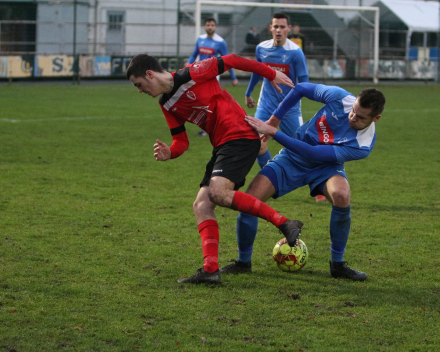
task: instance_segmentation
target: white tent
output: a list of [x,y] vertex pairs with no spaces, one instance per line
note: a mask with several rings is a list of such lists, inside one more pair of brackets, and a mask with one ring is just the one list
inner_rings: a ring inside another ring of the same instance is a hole
[[439,3],[432,1],[400,0],[381,0],[372,6],[379,6],[381,11],[380,22],[392,22],[396,20],[395,16],[406,25],[410,32],[439,32]]
[[410,57],[410,51],[411,37],[414,32],[419,32],[423,33],[423,47],[416,49],[420,58],[423,57],[430,56],[427,41],[428,33],[437,33],[440,31],[439,24],[439,19],[440,15],[439,8],[439,2],[435,1],[401,0],[381,0],[371,5],[380,7],[380,19],[381,25],[386,24],[388,28],[401,27],[402,23],[407,27],[406,54],[407,61]]

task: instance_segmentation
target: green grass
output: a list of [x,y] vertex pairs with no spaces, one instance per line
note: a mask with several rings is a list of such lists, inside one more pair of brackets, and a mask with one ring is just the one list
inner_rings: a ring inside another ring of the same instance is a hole
[[[440,206],[440,144],[438,124],[440,85],[380,85],[387,98],[386,110],[377,125],[378,138],[373,152],[368,159],[345,164],[352,191],[352,229],[345,258],[350,265],[369,274],[367,282],[359,283],[331,279],[328,271],[330,205],[315,202],[304,188],[269,203],[284,215],[305,221],[302,239],[310,250],[309,263],[298,273],[285,273],[272,266],[270,252],[280,236],[272,225],[261,222],[255,246],[252,275],[224,276],[222,286],[178,285],[176,279],[193,273],[202,263],[201,244],[192,210],[192,205],[211,150],[208,139],[195,137],[197,127],[189,124],[190,149],[178,159],[162,163],[154,161],[152,146],[157,138],[169,143],[172,139],[157,102],[140,94],[128,83],[113,85],[0,85],[0,232],[0,351],[402,351],[440,351],[440,259],[438,253]],[[219,207],[217,211],[221,234],[220,265],[237,256],[235,233],[236,212]],[[317,109],[319,104],[303,100],[303,116],[308,120]],[[245,86],[227,88],[243,104]],[[357,95],[363,86],[343,86]],[[274,142],[269,143],[273,155],[281,148]],[[248,182],[257,174],[259,168],[255,165],[248,178]]]

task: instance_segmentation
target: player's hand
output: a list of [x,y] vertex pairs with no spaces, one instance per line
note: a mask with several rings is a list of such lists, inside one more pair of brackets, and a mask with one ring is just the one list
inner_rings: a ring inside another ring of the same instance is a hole
[[256,117],[248,116],[249,115],[245,116],[245,119],[249,124],[252,127],[257,131],[268,137],[266,138],[263,136],[266,141],[269,137],[273,137],[276,133],[278,129],[274,127],[267,124],[261,120],[254,118]]
[[238,79],[234,79],[236,80],[232,80],[232,84],[233,86],[237,86],[239,82],[238,83]]
[[165,161],[171,158],[171,151],[167,144],[159,140],[156,140],[156,142],[154,145],[154,155],[157,161]]
[[253,108],[255,107],[255,103],[254,99],[250,96],[245,96],[245,102],[248,108]]
[[279,88],[279,85],[283,85],[287,86],[291,88],[294,88],[294,85],[291,79],[286,75],[280,71],[276,71],[276,75],[273,81],[270,82],[277,91],[282,94],[282,90],[280,86]]
[[266,125],[267,124],[274,127],[278,129],[280,124],[281,120],[277,118],[276,117],[275,115],[271,115],[271,117],[266,121]]

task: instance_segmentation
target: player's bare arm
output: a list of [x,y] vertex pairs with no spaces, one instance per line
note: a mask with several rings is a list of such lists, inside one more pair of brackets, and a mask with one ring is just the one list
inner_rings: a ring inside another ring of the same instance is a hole
[[261,120],[257,119],[254,117],[250,116],[246,116],[245,119],[249,124],[252,127],[257,131],[265,135],[273,137],[276,133],[278,130],[278,128],[269,125]]
[[245,96],[245,102],[247,107],[249,108],[253,108],[255,107],[255,103],[254,99],[250,96]]
[[154,155],[157,161],[165,161],[171,158],[171,151],[167,144],[159,140],[156,140],[156,142],[154,145]]
[[[276,117],[275,115],[271,115],[271,117],[265,122],[266,124],[275,128],[276,128],[278,131],[281,120],[277,118]],[[262,142],[267,142],[271,137],[270,135],[264,134],[260,138]]]
[[294,85],[291,79],[286,75],[280,71],[276,71],[276,75],[274,79],[270,82],[279,93],[282,94],[282,90],[280,86],[279,88],[279,85],[283,85],[287,86],[291,88],[294,88]]

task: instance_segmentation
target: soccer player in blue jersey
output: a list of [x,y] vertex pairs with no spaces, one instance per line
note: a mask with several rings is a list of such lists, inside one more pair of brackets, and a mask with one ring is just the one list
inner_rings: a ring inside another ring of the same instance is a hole
[[[213,18],[206,18],[204,24],[205,34],[199,36],[195,45],[194,51],[188,60],[187,65],[195,62],[198,56],[200,61],[208,58],[228,55],[227,43],[222,37],[215,33],[216,29],[216,20]],[[238,80],[235,74],[234,69],[231,68],[229,71],[231,78],[233,87],[238,84]],[[199,136],[207,136],[207,132],[202,129],[196,134]],[[216,77],[219,81],[220,76]]]
[[[345,278],[360,282],[367,278],[367,274],[350,268],[343,259],[350,230],[351,219],[350,204],[350,188],[344,168],[344,162],[366,158],[370,154],[376,139],[375,124],[380,118],[385,106],[385,98],[381,92],[374,88],[367,88],[356,97],[342,88],[308,83],[300,83],[292,90],[266,123],[249,116],[245,119],[259,132],[265,134],[264,138],[272,137],[285,147],[275,158],[264,167],[251,183],[246,193],[250,194],[262,201],[282,196],[300,187],[309,185],[311,197],[318,194],[325,195],[332,205],[330,224],[331,255],[330,268],[331,276]],[[258,218],[240,213],[237,225],[237,238],[239,249],[239,258],[234,263],[221,268],[220,273],[242,273],[251,271],[251,258],[258,225]],[[289,110],[303,97],[325,104],[313,117],[299,128],[293,139],[276,128]]]
[[[216,20],[213,18],[206,18],[204,26],[206,34],[200,35],[198,38],[193,52],[187,63],[190,64],[195,62],[198,56],[200,61],[212,57],[223,56],[228,55],[227,43],[222,37],[215,33],[216,27]],[[229,72],[231,77],[232,83],[234,86],[238,84],[238,81],[235,74],[233,69],[230,69]]]
[[[272,15],[272,21],[270,25],[270,30],[274,39],[264,41],[259,44],[256,49],[256,60],[265,64],[274,69],[279,70],[287,75],[295,84],[309,81],[307,66],[305,57],[300,47],[296,44],[288,39],[288,34],[291,29],[289,17],[285,14],[281,13],[276,13]],[[267,79],[264,79],[261,90],[256,112],[254,117],[265,122],[270,118],[273,112],[288,94],[291,88],[284,86],[282,94],[275,90]],[[288,111],[280,124],[281,130],[289,136],[293,136],[297,129],[303,123],[300,102],[298,103]],[[261,76],[253,72],[245,95],[246,105],[250,108],[255,107],[255,102],[251,95],[256,85],[260,80]],[[271,158],[270,152],[267,148],[267,143],[262,143],[259,155],[256,160],[262,169]]]

